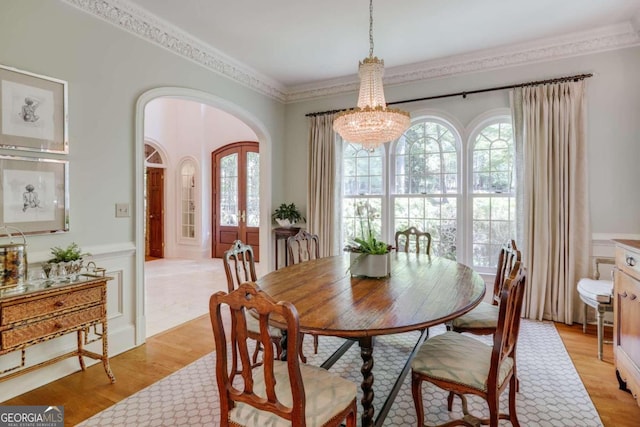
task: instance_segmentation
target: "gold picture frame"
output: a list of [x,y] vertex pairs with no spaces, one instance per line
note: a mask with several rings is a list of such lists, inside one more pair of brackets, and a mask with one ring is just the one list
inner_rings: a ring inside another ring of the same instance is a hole
[[69,231],[69,199],[68,182],[69,173],[68,168],[69,162],[65,160],[10,156],[0,155],[0,224],[16,228],[25,234],[45,234]]
[[67,82],[54,78],[36,74],[6,66],[0,64],[0,148],[60,154],[68,154],[68,121]]

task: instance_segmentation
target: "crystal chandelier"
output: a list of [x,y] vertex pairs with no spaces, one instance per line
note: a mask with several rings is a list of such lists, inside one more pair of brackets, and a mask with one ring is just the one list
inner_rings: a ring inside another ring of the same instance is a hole
[[333,128],[346,141],[360,144],[366,149],[372,150],[384,143],[399,138],[410,125],[410,117],[409,113],[396,109],[386,107],[382,78],[384,71],[384,61],[373,55],[373,0],[370,0],[369,42],[370,46],[369,56],[359,63],[360,86],[357,107],[339,113],[333,123]]

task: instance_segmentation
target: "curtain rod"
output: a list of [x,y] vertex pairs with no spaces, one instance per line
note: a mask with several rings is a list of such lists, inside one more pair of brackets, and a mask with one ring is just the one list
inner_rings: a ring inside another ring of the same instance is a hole
[[[489,88],[451,93],[447,94],[404,100],[387,103],[388,106],[393,105],[414,102],[437,99],[450,97],[461,96],[466,99],[467,95],[482,93],[486,92],[503,90],[529,86],[533,86],[545,84],[559,83],[569,81],[579,81],[593,76],[593,73],[588,73],[545,80],[535,81],[515,84]],[[331,114],[348,110],[346,109],[337,109],[328,111],[309,113],[304,116],[309,117]]]

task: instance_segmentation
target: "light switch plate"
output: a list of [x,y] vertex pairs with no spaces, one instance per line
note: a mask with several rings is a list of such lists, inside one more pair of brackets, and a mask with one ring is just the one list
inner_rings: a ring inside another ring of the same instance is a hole
[[116,203],[116,217],[130,217],[130,213],[129,204],[127,203]]

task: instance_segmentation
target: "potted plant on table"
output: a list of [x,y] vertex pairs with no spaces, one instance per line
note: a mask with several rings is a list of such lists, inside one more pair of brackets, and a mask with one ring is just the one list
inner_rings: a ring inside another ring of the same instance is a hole
[[370,223],[380,216],[368,201],[359,203],[356,208],[356,215],[358,215],[361,234],[362,237],[356,237],[352,240],[355,242],[346,246],[345,251],[350,252],[350,271],[352,276],[381,277],[388,277],[391,271],[390,262],[390,253],[392,246],[385,242],[379,240],[375,237]]
[[282,227],[290,227],[300,221],[304,221],[305,219],[300,212],[294,203],[287,204],[283,202],[274,212],[271,217]]
[[90,255],[89,253],[83,253],[79,245],[73,242],[64,248],[60,247],[55,247],[51,248],[51,254],[54,256],[43,265],[43,270],[48,279],[55,275],[63,279],[67,277],[75,279],[82,268],[84,257]]

